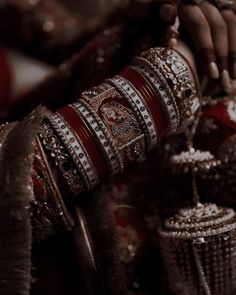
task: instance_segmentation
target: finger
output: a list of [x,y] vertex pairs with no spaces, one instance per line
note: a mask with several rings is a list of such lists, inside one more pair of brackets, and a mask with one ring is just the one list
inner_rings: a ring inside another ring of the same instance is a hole
[[199,52],[201,59],[205,72],[210,78],[215,79],[219,79],[219,71],[216,63],[216,59],[211,32],[209,25],[203,13],[200,8],[196,5],[187,5],[180,4],[179,9],[179,17],[183,24],[190,34],[196,48]]
[[229,62],[229,68],[231,75],[232,78],[235,79],[236,79],[236,52],[231,52],[230,51],[228,60]]
[[209,24],[217,60],[217,64],[220,72],[221,82],[222,86],[227,89],[230,89],[231,85],[230,78],[228,70],[228,31],[227,26],[222,16],[220,11],[213,5],[207,1],[203,1],[199,5]]
[[154,0],[154,3],[153,3],[157,8],[159,11],[159,16],[161,20],[165,22],[169,25],[171,25],[174,23],[177,16],[177,8],[179,1],[180,0]]
[[162,20],[170,24],[172,24],[174,23],[177,16],[177,6],[172,4],[164,4],[160,6],[160,8],[159,15]]
[[236,16],[232,10],[227,9],[223,9],[222,12],[222,16],[224,19],[228,29],[228,39],[229,49],[228,60],[229,70],[230,74],[233,79],[236,79]]

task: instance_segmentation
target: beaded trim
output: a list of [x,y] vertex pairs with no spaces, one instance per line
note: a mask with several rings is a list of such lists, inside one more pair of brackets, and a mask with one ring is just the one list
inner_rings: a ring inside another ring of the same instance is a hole
[[202,228],[212,226],[214,226],[226,223],[230,220],[235,216],[235,213],[233,209],[227,208],[227,210],[225,210],[225,215],[221,216],[223,217],[218,217],[218,219],[214,220],[214,223],[212,220],[200,222],[195,221],[188,224],[184,223],[185,222],[181,223],[173,222],[173,220],[166,220],[165,223],[165,227],[168,228],[179,230],[184,229],[182,230],[191,229]]
[[159,232],[160,235],[164,237],[173,238],[184,239],[189,238],[187,239],[194,238],[201,238],[206,237],[213,236],[226,233],[227,232],[234,230],[236,230],[236,221],[234,222],[229,224],[225,224],[224,227],[223,227],[216,229],[208,229],[205,231],[200,232],[196,232],[190,233],[185,231],[181,233],[180,232],[176,230],[176,231],[169,232],[161,230]]
[[236,222],[235,213],[233,209],[229,208],[218,207],[214,204],[210,204],[206,203],[204,204],[198,203],[198,205],[194,207],[181,209],[176,215],[166,220],[164,228],[160,230],[161,236],[170,238],[183,239],[191,239],[202,238],[222,234],[236,229]]
[[99,85],[91,88],[82,92],[80,95],[80,97],[84,99],[89,102],[91,98],[96,97],[97,97],[101,94],[103,93],[110,88],[108,84],[103,83]]
[[94,168],[91,160],[85,149],[82,144],[79,140],[77,135],[75,135],[73,131],[68,127],[68,123],[64,120],[62,116],[56,113],[47,118],[61,139],[69,153],[75,164],[84,182],[86,187],[88,190],[94,187],[98,182],[98,177]]
[[49,123],[44,122],[42,126],[42,130],[39,134],[39,137],[45,149],[50,152],[51,157],[55,159],[55,163],[61,173],[63,177],[66,181],[73,195],[77,195],[81,192],[85,190],[83,182],[76,168],[72,162],[70,157],[64,147],[61,143],[59,139],[55,134]]
[[75,103],[69,106],[71,106],[75,111],[79,113],[92,131],[95,135],[98,140],[101,147],[102,151],[106,157],[111,168],[113,175],[117,174],[123,171],[123,164],[121,158],[117,149],[116,148],[112,138],[107,128],[97,114],[93,109],[88,103],[81,99],[80,102]]

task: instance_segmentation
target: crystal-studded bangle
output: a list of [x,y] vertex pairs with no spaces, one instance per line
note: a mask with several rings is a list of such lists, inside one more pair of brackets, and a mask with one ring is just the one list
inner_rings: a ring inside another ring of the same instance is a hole
[[196,87],[195,89],[193,74],[191,73],[191,69],[186,60],[175,50],[164,48],[153,48],[148,51],[141,54],[143,55],[140,56],[148,60],[156,67],[157,67],[162,74],[166,79],[166,80],[170,79],[172,82],[172,91],[176,94],[181,93],[181,95],[187,99],[191,100],[191,96],[196,95]]
[[58,112],[48,116],[48,120],[55,131],[63,143],[68,153],[75,164],[78,171],[85,186],[85,188],[89,190],[94,187],[97,183],[98,178],[92,162],[81,141],[75,133],[73,129],[65,119]]
[[39,137],[43,145],[44,149],[48,151],[51,157],[55,159],[55,163],[61,173],[73,195],[77,195],[81,192],[85,190],[83,182],[79,174],[75,165],[71,160],[71,158],[62,144],[60,140],[48,122],[44,122],[41,130],[39,134]]
[[131,83],[126,79],[121,76],[118,75],[108,81],[115,86],[125,97],[131,106],[133,110],[134,114],[142,129],[144,133],[145,137],[146,144],[147,150],[149,150],[156,146],[158,137],[154,122],[149,110],[148,109],[141,95],[137,91]]
[[192,114],[192,107],[195,102],[198,95],[196,88],[196,83],[195,78],[192,72],[191,68],[185,59],[175,50],[164,48],[153,48],[148,51],[142,54],[142,58],[143,58],[149,61],[151,65],[158,69],[161,74],[165,79],[170,86],[173,94],[177,99],[177,103],[182,116],[184,120]]
[[121,75],[128,79],[141,94],[151,113],[159,135],[161,139],[162,138],[168,134],[168,130],[169,126],[168,118],[165,113],[165,106],[163,106],[162,100],[155,90],[153,86],[137,68],[133,67],[128,67],[122,71]]
[[119,152],[116,147],[110,133],[105,125],[91,106],[85,101],[81,99],[79,102],[73,104],[72,106],[78,113],[88,125],[90,129],[96,137],[100,144],[100,147],[103,153],[106,157],[111,170],[113,175],[122,172],[124,166],[120,156]]
[[40,217],[37,211],[35,215],[33,209],[32,212],[33,214],[32,219],[36,218],[38,220],[34,223],[38,228],[38,222],[41,221],[40,224],[41,231],[42,230],[41,226],[44,226],[48,229],[49,224],[48,221],[51,221],[52,228],[56,231],[61,230],[59,231],[69,230],[73,227],[74,223],[73,219],[66,207],[54,177],[42,146],[40,141],[38,137],[33,141],[35,150],[33,165],[33,177],[36,181],[35,185],[38,183],[42,183],[46,188],[46,198],[40,194],[35,193],[35,199],[31,203],[31,209],[36,207],[41,208]]

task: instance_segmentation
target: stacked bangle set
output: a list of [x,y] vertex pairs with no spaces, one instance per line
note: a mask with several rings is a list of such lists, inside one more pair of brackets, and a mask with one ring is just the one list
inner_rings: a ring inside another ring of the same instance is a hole
[[83,191],[92,189],[108,174],[115,175],[122,172],[125,166],[156,146],[164,136],[175,133],[191,115],[198,102],[196,86],[193,75],[189,66],[183,58],[173,49],[153,48],[134,60],[132,65],[126,68],[113,78],[107,80],[102,84],[82,93],[80,98],[76,102],[61,109],[54,114],[48,111],[38,138],[42,145],[45,152],[54,159],[55,163],[73,195],[77,195]]

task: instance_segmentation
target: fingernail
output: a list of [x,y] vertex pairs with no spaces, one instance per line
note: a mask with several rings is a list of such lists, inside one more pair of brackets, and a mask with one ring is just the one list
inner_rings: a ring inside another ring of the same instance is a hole
[[170,23],[174,22],[177,14],[176,13],[176,8],[171,4],[165,4],[161,6],[160,11],[160,17],[163,21],[170,22]]
[[178,43],[177,39],[175,38],[170,38],[168,42],[168,46],[171,47],[175,47]]
[[223,70],[221,73],[221,81],[222,85],[226,90],[230,90],[231,88],[231,83],[229,74],[228,70]]
[[215,62],[211,62],[208,66],[208,69],[210,78],[214,79],[218,79],[219,77],[219,71],[216,63]]

